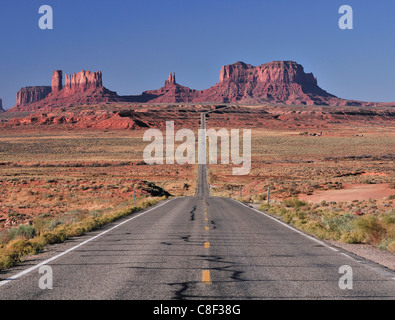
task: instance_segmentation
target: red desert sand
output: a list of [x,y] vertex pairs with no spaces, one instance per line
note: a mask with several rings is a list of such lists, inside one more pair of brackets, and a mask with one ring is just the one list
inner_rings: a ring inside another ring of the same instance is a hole
[[390,184],[344,184],[344,189],[336,190],[318,191],[311,195],[300,195],[299,198],[306,201],[313,202],[330,201],[343,202],[347,202],[355,200],[359,201],[372,199],[377,200],[390,196],[395,194],[395,190],[390,188]]

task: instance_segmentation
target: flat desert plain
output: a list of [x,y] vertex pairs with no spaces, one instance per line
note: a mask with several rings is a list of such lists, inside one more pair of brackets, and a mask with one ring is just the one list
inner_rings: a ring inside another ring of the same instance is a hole
[[[91,106],[88,112],[85,107],[74,108],[74,122],[45,120],[48,115],[37,113],[19,120],[6,119],[0,130],[0,231],[28,223],[34,224],[35,219],[42,217],[53,218],[54,226],[131,205],[135,195],[137,199],[167,195],[180,196],[193,196],[195,192],[197,164],[177,164],[147,165],[143,159],[143,152],[149,142],[143,141],[143,134],[150,128],[159,128],[164,134],[166,121],[175,121],[176,129],[189,128],[197,134],[201,112],[217,110],[207,115],[207,129],[252,129],[251,169],[248,175],[238,176],[232,174],[233,164],[223,165],[218,155],[218,163],[208,165],[208,176],[212,196],[231,197],[259,206],[267,204],[268,190],[270,186],[270,210],[285,209],[298,213],[304,207],[303,226],[311,220],[324,219],[316,212],[324,212],[333,216],[389,216],[390,226],[384,248],[393,241],[394,199],[395,119],[392,109],[368,109],[361,107],[271,106],[201,106],[187,105],[125,106],[99,107],[100,118]],[[63,111],[55,111],[51,119],[60,119]],[[103,112],[110,114],[111,120],[103,123]],[[89,125],[85,116],[76,117],[75,112],[89,115]],[[40,124],[35,123],[32,119],[40,119]],[[354,236],[349,242],[358,241]],[[317,235],[326,238],[327,233]],[[124,125],[118,127],[119,119]],[[337,233],[335,239],[342,235]]]

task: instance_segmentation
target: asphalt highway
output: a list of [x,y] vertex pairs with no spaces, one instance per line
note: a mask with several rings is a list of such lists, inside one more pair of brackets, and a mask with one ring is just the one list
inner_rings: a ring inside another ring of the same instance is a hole
[[[0,299],[47,300],[108,300],[257,299],[395,299],[395,273],[390,270],[311,237],[265,214],[232,199],[211,197],[207,180],[206,165],[200,163],[196,196],[171,199],[135,215],[112,224],[102,229],[64,243],[51,246],[46,252],[29,259],[17,267],[0,274]],[[42,277],[49,274],[41,270],[43,266],[49,266],[52,273],[52,288],[40,288]],[[344,265],[352,272],[348,281],[352,287],[345,288],[338,284],[342,282]]]

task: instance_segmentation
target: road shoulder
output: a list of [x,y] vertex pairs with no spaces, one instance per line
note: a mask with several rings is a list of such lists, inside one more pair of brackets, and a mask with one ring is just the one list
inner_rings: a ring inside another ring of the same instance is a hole
[[[330,240],[325,240],[325,242],[334,247],[339,248],[343,250],[356,255],[360,257],[378,264],[387,268],[395,272],[395,253],[390,252],[382,250],[374,246],[366,244],[349,244],[338,241]],[[247,205],[259,211],[260,204],[249,204]],[[272,218],[274,218],[278,220],[277,216]]]
[[382,250],[371,245],[363,244],[349,244],[331,240],[325,240],[330,244],[335,247],[337,247],[354,254],[363,258],[374,262],[388,268],[389,269],[395,271],[395,253],[390,252]]

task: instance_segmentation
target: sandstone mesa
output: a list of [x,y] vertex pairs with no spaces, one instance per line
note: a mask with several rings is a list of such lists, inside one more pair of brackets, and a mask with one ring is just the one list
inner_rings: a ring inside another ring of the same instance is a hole
[[155,90],[148,90],[139,95],[121,96],[103,86],[102,71],[92,72],[83,70],[75,74],[65,75],[63,85],[63,74],[62,70],[53,71],[51,86],[35,86],[22,88],[17,94],[16,104],[9,112],[34,111],[48,108],[63,107],[79,104],[94,104],[110,102],[121,103],[221,103],[255,104],[274,103],[292,105],[374,106],[379,103],[365,102],[341,99],[327,92],[318,86],[317,80],[312,73],[305,73],[303,66],[293,61],[273,61],[256,67],[241,61],[221,68],[218,83],[206,90],[194,90],[176,83],[175,73],[170,73],[163,87]]

